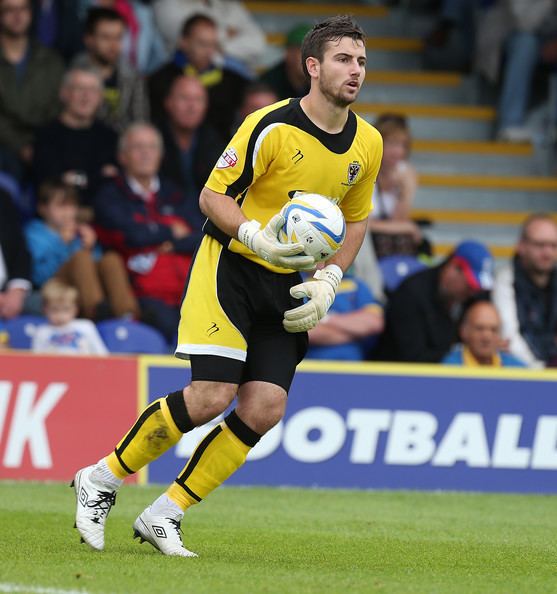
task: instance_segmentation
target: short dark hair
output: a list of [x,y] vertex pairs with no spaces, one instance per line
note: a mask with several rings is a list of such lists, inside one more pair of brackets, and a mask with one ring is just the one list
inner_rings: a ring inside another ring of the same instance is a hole
[[112,22],[117,21],[121,22],[125,26],[127,26],[123,16],[115,10],[103,7],[93,7],[88,10],[84,26],[84,33],[87,35],[93,35],[95,32],[98,24],[102,21],[107,21]]
[[329,18],[315,25],[305,36],[302,43],[301,50],[302,67],[306,78],[310,79],[305,60],[309,57],[313,57],[322,63],[326,42],[338,40],[344,37],[349,37],[356,41],[361,41],[365,43],[365,35],[362,29],[354,20],[350,15],[338,15]]
[[180,37],[186,37],[190,35],[192,30],[200,23],[207,24],[211,26],[216,28],[217,24],[212,18],[204,14],[199,13],[195,13],[195,14],[186,19],[183,24],[181,30]]
[[66,183],[59,177],[54,177],[45,180],[40,184],[38,193],[37,206],[46,206],[55,198],[58,193],[64,193],[64,202],[68,202],[79,205],[79,198],[77,192],[74,187]]

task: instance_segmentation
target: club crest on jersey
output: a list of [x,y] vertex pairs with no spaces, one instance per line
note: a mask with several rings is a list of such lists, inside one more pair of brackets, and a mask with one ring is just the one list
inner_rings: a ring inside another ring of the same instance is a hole
[[347,177],[348,185],[353,185],[355,182],[360,172],[361,168],[361,164],[357,161],[354,161],[349,164]]
[[238,155],[233,147],[228,147],[218,160],[215,168],[222,169],[230,167],[234,167],[238,161]]

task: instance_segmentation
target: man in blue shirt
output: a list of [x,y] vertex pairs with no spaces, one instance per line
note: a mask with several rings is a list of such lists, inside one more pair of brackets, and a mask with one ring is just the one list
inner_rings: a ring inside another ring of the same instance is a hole
[[375,345],[378,335],[382,332],[384,325],[383,307],[373,296],[365,283],[356,277],[346,275],[340,283],[335,300],[328,313],[315,328],[309,331],[309,341],[310,347],[307,355],[307,359],[349,360],[363,360],[367,351]]
[[490,301],[477,301],[466,310],[460,326],[460,335],[462,343],[455,346],[442,360],[443,364],[460,365],[468,367],[486,366],[497,367],[526,367],[524,363],[509,353],[501,350],[502,341],[501,336],[501,322],[499,314],[495,306]]

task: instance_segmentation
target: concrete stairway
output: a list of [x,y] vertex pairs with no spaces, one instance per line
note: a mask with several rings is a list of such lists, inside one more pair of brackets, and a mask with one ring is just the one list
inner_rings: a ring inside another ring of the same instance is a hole
[[427,72],[422,69],[422,36],[432,25],[431,19],[423,15],[413,15],[379,6],[308,2],[303,3],[250,1],[245,3],[267,33],[270,47],[266,63],[279,59],[285,32],[297,22],[311,23],[332,14],[347,13],[354,14],[368,35],[368,68],[366,83],[354,108],[365,119],[372,122],[377,115],[386,111],[404,113],[409,119],[414,139],[412,159],[420,174],[420,185],[415,204],[415,217],[429,219],[434,223],[428,232],[440,256],[446,254],[453,244],[464,238],[476,238],[487,242],[497,257],[506,258],[512,251],[519,225],[529,211],[553,211],[557,202],[557,178],[544,176],[548,169],[545,156],[529,144],[514,145],[492,142],[496,111],[492,105],[475,105],[475,86],[472,78],[449,72]]

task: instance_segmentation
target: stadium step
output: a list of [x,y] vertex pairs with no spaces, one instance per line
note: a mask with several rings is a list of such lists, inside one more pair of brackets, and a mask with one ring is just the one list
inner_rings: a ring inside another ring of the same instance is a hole
[[481,140],[485,141],[491,138],[496,113],[494,108],[485,106],[432,104],[428,105],[384,102],[376,103],[372,102],[364,103],[355,103],[354,110],[368,121],[373,122],[379,114],[387,112],[403,114],[409,118],[412,133],[415,138],[434,140]]
[[421,173],[460,174],[534,175],[546,174],[547,162],[531,144],[518,144],[491,142],[420,140],[413,141],[411,159],[413,163]]
[[403,103],[411,98],[412,103],[429,104],[456,104],[469,102],[472,97],[471,87],[466,82],[463,76],[457,73],[444,72],[403,71],[393,70],[368,70],[365,81],[359,96],[359,101],[363,103],[369,102],[374,103]]
[[277,32],[284,33],[297,24],[305,22],[312,24],[320,20],[338,14],[350,14],[354,16],[365,31],[366,35],[371,37],[378,35],[395,36],[422,37],[432,28],[432,17],[424,14],[413,14],[412,18],[408,18],[408,13],[405,9],[397,8],[390,8],[380,5],[365,5],[354,3],[331,3],[279,1],[247,1],[243,3],[266,32]]

